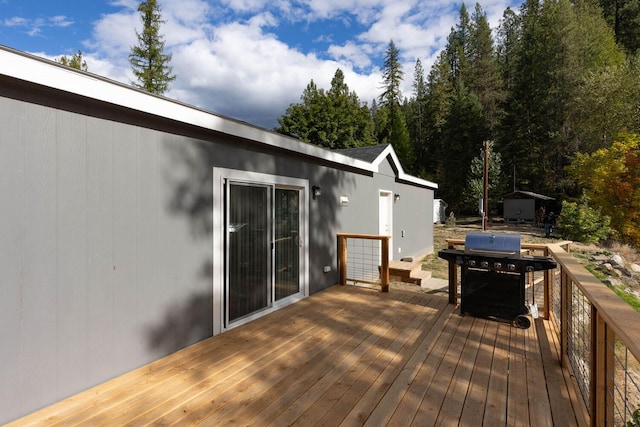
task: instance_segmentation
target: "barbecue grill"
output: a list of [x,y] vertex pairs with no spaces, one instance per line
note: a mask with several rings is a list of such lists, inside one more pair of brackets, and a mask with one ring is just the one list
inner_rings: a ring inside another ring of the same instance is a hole
[[556,262],[548,257],[525,255],[521,253],[520,234],[468,233],[465,238],[465,250],[447,249],[439,251],[438,256],[461,267],[461,292],[460,311],[463,315],[468,313],[477,316],[509,321],[519,328],[528,328],[531,323],[528,317],[529,310],[525,303],[525,282],[527,273],[552,269],[557,266]]

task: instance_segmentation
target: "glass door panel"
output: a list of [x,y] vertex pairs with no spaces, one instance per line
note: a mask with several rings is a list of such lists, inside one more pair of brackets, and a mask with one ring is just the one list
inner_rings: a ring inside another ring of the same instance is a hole
[[300,288],[300,190],[279,189],[275,190],[274,214],[275,218],[275,229],[274,274],[275,299],[276,301],[298,293]]
[[230,183],[228,187],[228,217],[227,225],[228,259],[228,279],[226,292],[228,321],[232,321],[270,306],[271,263],[270,258],[271,249],[270,214],[270,197],[271,188],[267,186],[254,186]]

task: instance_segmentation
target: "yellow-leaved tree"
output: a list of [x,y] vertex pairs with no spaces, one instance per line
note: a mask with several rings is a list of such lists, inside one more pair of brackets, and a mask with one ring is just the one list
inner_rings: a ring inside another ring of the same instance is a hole
[[583,187],[587,195],[595,205],[602,208],[602,213],[611,217],[611,227],[618,233],[621,240],[640,249],[640,138],[638,134],[621,133],[609,148],[600,149],[590,154],[578,154],[568,170],[570,176],[577,181],[579,185]]

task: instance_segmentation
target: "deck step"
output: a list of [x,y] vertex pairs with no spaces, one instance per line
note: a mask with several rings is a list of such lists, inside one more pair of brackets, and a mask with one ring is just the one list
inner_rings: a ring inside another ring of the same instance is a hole
[[431,278],[431,272],[422,270],[422,261],[395,261],[390,261],[389,267],[390,271],[389,270],[390,279],[407,283],[415,284],[419,286]]

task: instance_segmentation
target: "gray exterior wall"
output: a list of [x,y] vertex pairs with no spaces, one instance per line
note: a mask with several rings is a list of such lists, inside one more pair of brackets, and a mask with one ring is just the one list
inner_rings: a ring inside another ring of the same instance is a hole
[[[309,205],[310,253],[310,293],[314,293],[337,283],[336,232],[378,233],[378,191],[383,188],[402,195],[394,207],[394,236],[406,235],[394,238],[394,259],[433,251],[433,190],[397,181],[391,164],[387,160],[376,174],[345,168],[284,150],[280,151],[218,133],[4,78],[0,82],[0,199],[3,207],[0,225],[0,343],[0,423],[6,422],[149,362],[212,335],[212,167],[232,168],[309,179],[310,185],[321,185],[324,194]],[[350,206],[340,207],[339,196],[348,195]],[[323,265],[333,266],[329,274],[322,271]]]

